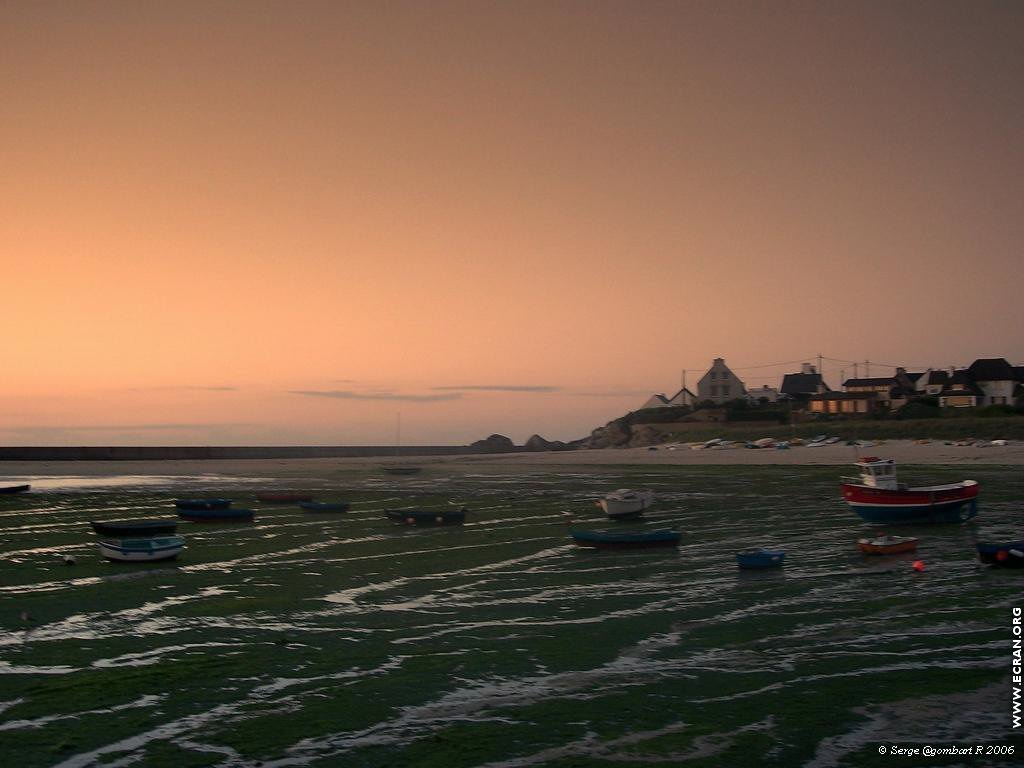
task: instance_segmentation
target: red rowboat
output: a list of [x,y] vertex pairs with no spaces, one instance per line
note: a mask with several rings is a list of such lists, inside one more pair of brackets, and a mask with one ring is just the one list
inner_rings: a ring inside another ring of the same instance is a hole
[[888,555],[914,551],[917,547],[918,538],[886,535],[881,535],[872,539],[858,539],[858,546],[863,553],[874,555]]

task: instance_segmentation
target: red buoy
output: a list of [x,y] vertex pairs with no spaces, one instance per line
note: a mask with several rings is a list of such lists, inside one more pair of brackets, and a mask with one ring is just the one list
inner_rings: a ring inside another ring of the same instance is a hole
[[925,566],[924,562],[920,560],[914,561],[912,566],[915,571],[919,573],[925,571]]

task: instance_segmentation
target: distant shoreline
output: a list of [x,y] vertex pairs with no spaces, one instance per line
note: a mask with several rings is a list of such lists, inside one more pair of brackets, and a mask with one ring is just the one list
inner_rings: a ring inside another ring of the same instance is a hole
[[[588,467],[593,471],[632,466],[657,466],[662,467],[735,466],[741,474],[743,466],[761,465],[798,466],[849,466],[860,456],[872,455],[894,459],[899,466],[961,465],[968,474],[971,465],[1001,465],[1024,468],[1024,442],[1011,442],[1004,446],[959,446],[936,441],[925,444],[907,440],[891,440],[867,448],[836,444],[817,448],[797,447],[786,450],[741,448],[692,450],[682,445],[675,449],[615,448],[543,452],[471,453],[465,448],[447,446],[431,454],[414,447],[403,448],[401,456],[371,448],[347,448],[348,455],[290,456],[224,458],[219,457],[180,459],[155,458],[129,460],[105,458],[73,461],[32,459],[0,461],[0,477],[19,478],[71,475],[93,477],[109,477],[123,475],[261,477],[301,483],[304,479],[337,472],[374,470],[396,463],[416,464],[424,470],[414,478],[463,472],[493,472],[502,474],[538,471],[575,472]],[[394,482],[416,482],[393,478]]]

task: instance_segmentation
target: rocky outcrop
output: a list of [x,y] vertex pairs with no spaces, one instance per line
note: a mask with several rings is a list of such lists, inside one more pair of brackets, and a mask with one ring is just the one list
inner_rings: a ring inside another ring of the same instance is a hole
[[469,446],[470,452],[481,453],[505,453],[514,452],[517,450],[515,445],[511,439],[505,436],[497,434],[492,434],[488,438],[474,442]]
[[646,447],[659,444],[663,441],[663,435],[651,425],[634,425],[631,429],[632,434],[628,444],[631,447]]
[[528,439],[524,445],[524,450],[532,452],[559,451],[570,449],[568,445],[561,441],[548,441],[539,435],[535,434]]
[[622,422],[617,420],[608,423],[605,427],[601,427],[592,431],[588,445],[592,448],[624,447],[629,444],[632,437],[630,429]]

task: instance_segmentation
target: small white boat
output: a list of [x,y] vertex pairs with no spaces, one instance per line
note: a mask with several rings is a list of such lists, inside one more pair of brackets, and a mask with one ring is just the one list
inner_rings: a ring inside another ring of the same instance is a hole
[[108,560],[124,562],[150,562],[176,558],[184,547],[184,538],[180,536],[127,539],[111,541],[102,541],[98,543],[101,555]]
[[628,519],[640,516],[644,510],[651,506],[654,500],[654,494],[650,492],[640,492],[627,489],[620,489],[604,496],[598,503],[608,516],[613,519]]
[[753,445],[759,448],[766,448],[774,446],[776,442],[774,438],[763,438],[753,441]]

